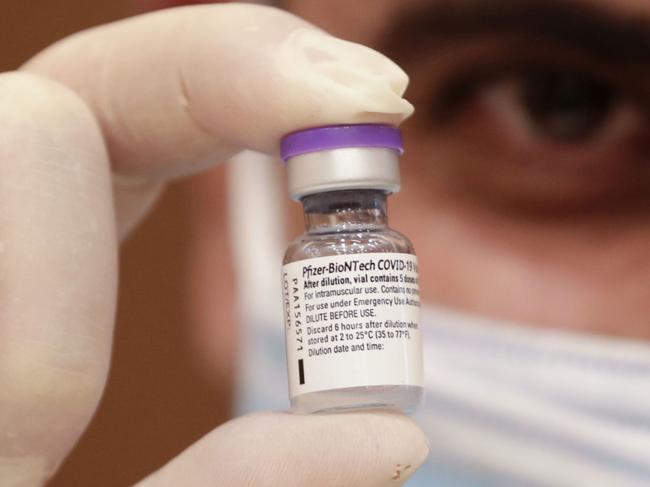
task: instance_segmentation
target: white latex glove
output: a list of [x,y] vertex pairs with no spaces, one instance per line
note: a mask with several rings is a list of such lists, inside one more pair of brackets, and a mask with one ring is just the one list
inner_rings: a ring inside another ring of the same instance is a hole
[[[273,152],[282,134],[303,127],[343,122],[400,122],[411,108],[400,98],[408,80],[398,67],[367,48],[334,39],[285,12],[240,4],[177,9],[148,15],[80,33],[49,48],[16,73],[0,74],[0,486],[38,486],[51,476],[82,433],[97,406],[107,376],[115,311],[118,240],[144,215],[166,179],[204,168],[246,147]],[[260,414],[237,419],[216,429],[146,480],[141,485],[184,486],[367,486],[398,485],[423,462],[428,450],[425,438],[412,421],[398,414],[366,413],[315,416]]]

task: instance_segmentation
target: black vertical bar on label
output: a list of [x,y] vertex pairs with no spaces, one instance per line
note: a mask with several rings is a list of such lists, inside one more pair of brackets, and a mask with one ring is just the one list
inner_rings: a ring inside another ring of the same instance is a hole
[[302,385],[305,383],[304,372],[304,368],[303,359],[299,359],[298,361],[299,377],[299,384]]

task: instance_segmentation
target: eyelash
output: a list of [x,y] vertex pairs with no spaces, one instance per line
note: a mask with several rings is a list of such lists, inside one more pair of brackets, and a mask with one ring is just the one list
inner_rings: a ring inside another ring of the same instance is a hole
[[557,59],[553,59],[553,55],[557,49],[557,45],[553,52],[537,59],[535,53],[527,54],[519,52],[484,53],[479,59],[465,59],[458,69],[447,69],[452,74],[443,76],[442,80],[437,82],[433,97],[429,105],[429,115],[435,123],[443,123],[448,121],[481,89],[507,79],[524,79],[528,73],[541,72],[565,71],[582,75],[591,78],[609,86],[618,99],[624,98],[629,100],[650,119],[650,94],[642,81],[646,73],[640,74],[638,69],[605,65],[594,62],[586,55],[577,55],[566,50]]

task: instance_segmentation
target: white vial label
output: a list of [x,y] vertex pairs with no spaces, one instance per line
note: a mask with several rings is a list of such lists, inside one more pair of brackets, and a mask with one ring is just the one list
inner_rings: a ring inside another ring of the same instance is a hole
[[294,262],[283,266],[283,290],[290,394],[292,398],[310,392],[361,386],[404,385],[421,386],[423,381],[421,336],[419,322],[420,305],[416,256],[398,253],[370,253],[322,257]]

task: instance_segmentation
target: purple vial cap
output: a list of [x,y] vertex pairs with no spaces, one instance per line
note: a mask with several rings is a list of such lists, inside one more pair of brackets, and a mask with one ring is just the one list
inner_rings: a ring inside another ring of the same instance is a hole
[[283,137],[281,143],[281,156],[285,162],[293,157],[308,153],[334,149],[354,147],[385,148],[396,150],[400,155],[404,152],[402,135],[399,129],[390,125],[376,124],[354,124],[350,125],[339,125],[314,128],[297,131]]

